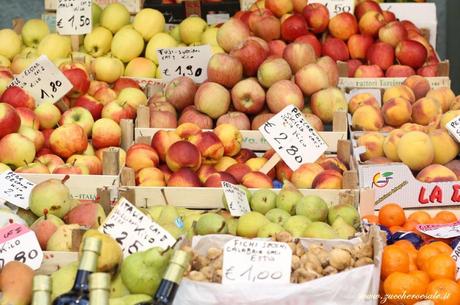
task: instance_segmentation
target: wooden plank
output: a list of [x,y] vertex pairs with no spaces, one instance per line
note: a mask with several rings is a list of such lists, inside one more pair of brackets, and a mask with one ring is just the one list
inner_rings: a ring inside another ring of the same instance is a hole
[[133,120],[123,119],[120,121],[121,133],[121,143],[120,147],[124,150],[127,151],[127,150],[134,142],[134,124]]

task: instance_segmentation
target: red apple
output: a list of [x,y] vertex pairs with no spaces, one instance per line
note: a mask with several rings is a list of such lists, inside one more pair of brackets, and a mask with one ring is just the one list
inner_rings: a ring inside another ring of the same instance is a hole
[[269,52],[269,56],[282,57],[283,52],[286,46],[286,44],[284,41],[280,40],[273,40],[268,43],[270,51]]
[[302,15],[293,15],[289,17],[281,24],[281,37],[284,41],[291,42],[295,40],[295,39],[308,33],[308,29],[307,28],[308,26],[305,20]]
[[102,162],[97,156],[93,155],[92,156],[86,155],[73,155],[67,159],[67,164],[72,164],[78,166],[82,166],[88,168],[90,176],[91,175],[102,175]]
[[354,77],[355,73],[355,72],[358,68],[359,67],[363,64],[359,59],[351,59],[347,61],[347,65],[348,77]]
[[391,66],[394,62],[395,56],[395,52],[393,46],[387,43],[383,42],[377,42],[370,46],[367,52],[367,58],[370,64],[374,65],[378,65],[382,70],[385,70]]
[[86,134],[82,127],[74,123],[70,123],[61,126],[54,130],[51,135],[49,140],[50,146],[53,152],[62,158],[66,159],[72,155],[77,154],[81,154],[86,150],[88,143]]
[[44,144],[44,148],[51,148],[49,143],[49,139],[51,135],[54,130],[55,129],[49,128],[47,129],[45,129],[41,130],[41,131],[44,136],[45,140]]
[[71,98],[76,98],[81,96],[87,93],[88,90],[90,85],[90,80],[87,72],[84,70],[80,68],[72,68],[68,69],[63,69],[63,73],[73,85],[73,87],[69,93],[66,94]]
[[396,21],[397,20],[395,14],[392,12],[388,10],[384,10],[383,12],[382,10],[382,15],[383,15],[386,22],[388,23],[394,21]]
[[93,97],[99,102],[103,105],[105,105],[117,99],[117,93],[112,89],[107,87],[103,87],[96,91],[96,92]]
[[288,63],[293,73],[295,73],[303,67],[311,63],[316,63],[316,55],[314,50],[312,46],[308,44],[298,42],[294,42],[289,44],[285,49],[283,53],[283,57]]
[[[259,22],[255,24],[255,28],[254,31],[255,35],[263,39],[268,42],[272,40],[276,40],[280,38],[280,34],[281,28],[280,20],[274,16],[263,16]],[[274,0],[277,1],[279,0]]]
[[229,52],[235,47],[245,40],[250,36],[249,28],[247,27],[245,23],[238,19],[234,18],[231,18],[223,24],[219,29],[217,35],[217,41],[219,45],[227,52]]
[[164,111],[151,111],[150,114],[150,127],[153,128],[176,128],[177,126],[177,119],[176,115],[175,115],[170,112]]
[[422,67],[418,69],[417,70],[417,74],[426,77],[435,77],[440,76],[438,69],[438,64],[433,64],[435,65],[430,65]]
[[243,67],[243,71],[245,76],[254,76],[257,74],[257,70],[261,64],[266,58],[268,54],[264,48],[260,44],[253,40],[247,39],[230,51],[230,55],[239,59]]
[[101,113],[104,105],[97,100],[91,96],[87,94],[84,95],[79,97],[75,100],[75,101],[73,105],[75,107],[82,107],[88,110],[91,114],[94,120],[98,120],[101,116]]
[[193,104],[194,96],[196,92],[197,88],[196,84],[194,82],[191,78],[185,76],[181,76],[174,79],[167,85],[165,89],[165,93],[166,101],[174,106],[178,110],[182,110],[186,107]]
[[253,119],[252,123],[251,124],[251,129],[254,130],[258,130],[260,126],[261,126],[275,115],[276,114],[270,113],[261,113],[263,114],[256,115]]
[[329,12],[326,6],[322,4],[318,3],[311,3],[304,7],[303,15],[311,31],[316,34],[324,32],[327,29],[329,21]]
[[21,122],[21,127],[23,126],[32,128],[38,130],[39,128],[40,123],[38,118],[36,114],[31,109],[23,107],[18,107],[17,106],[16,111],[20,118]]
[[329,22],[328,29],[329,27],[329,33],[334,37],[345,41],[349,39],[353,35],[358,33],[358,23],[354,15],[350,13],[346,12],[342,12],[333,17]]
[[225,53],[217,53],[212,56],[209,61],[207,69],[208,81],[215,82],[224,86],[228,88],[232,88],[236,83],[242,79],[243,75],[243,66],[239,59],[233,56],[229,55]]
[[327,56],[323,56],[317,60],[317,65],[324,69],[328,77],[329,82],[329,86],[336,87],[339,81],[339,72],[337,64],[331,57]]
[[216,122],[216,126],[223,124],[231,124],[238,128],[240,130],[250,130],[250,121],[248,117],[245,113],[239,112],[229,112],[219,117]]
[[395,51],[396,57],[401,64],[410,66],[415,69],[422,67],[427,57],[427,51],[425,47],[420,43],[416,41],[410,40],[405,40],[400,42],[397,46]]
[[248,22],[249,18],[252,13],[252,11],[237,11],[233,17],[240,20],[246,24],[249,28],[249,24]]
[[106,87],[104,88],[109,88],[109,87],[108,83],[102,81],[92,80],[91,79],[90,84],[87,94],[91,95],[92,96],[100,89]]
[[354,13],[356,16],[358,20],[367,12],[369,11],[373,11],[381,13],[382,12],[382,8],[381,10],[379,3],[376,2],[372,0],[366,0],[361,2],[355,7],[355,11]]
[[251,40],[256,42],[260,44],[263,48],[267,54],[269,53],[270,49],[268,45],[268,42],[259,37],[255,36],[251,36],[247,38],[247,40]]
[[18,131],[21,124],[21,119],[14,108],[10,105],[6,103],[0,103],[0,139],[4,136],[8,134],[17,132]]
[[375,37],[377,36],[379,31],[386,23],[384,16],[380,12],[374,11],[367,11],[359,20],[359,28],[361,33],[364,34],[370,35]]
[[351,59],[366,59],[368,48],[373,44],[374,40],[372,36],[368,35],[358,34],[354,34],[356,35],[351,36],[348,41],[347,43]]
[[394,47],[396,47],[400,41],[405,40],[406,40],[408,35],[407,31],[401,22],[395,21],[388,23],[380,29],[378,34],[379,36],[380,41],[385,42],[393,46]]
[[123,119],[134,119],[136,115],[136,110],[132,107],[126,102],[125,101],[122,105],[120,101],[116,100],[111,102],[104,106],[101,113],[101,117],[104,118],[108,118],[113,120],[118,123]]
[[305,43],[311,45],[315,51],[316,56],[319,57],[321,56],[322,48],[321,44],[317,37],[314,35],[310,33],[299,37],[294,41],[296,42]]
[[265,104],[265,92],[258,82],[256,78],[248,78],[243,80],[242,80],[235,85],[231,91],[231,96],[233,105],[237,111],[249,114],[256,114],[260,112],[263,108]]
[[120,78],[114,83],[113,88],[113,89],[117,94],[122,90],[126,88],[135,88],[140,89],[140,87],[138,83],[134,80],[129,78]]
[[268,89],[267,94],[267,103],[268,107],[272,113],[277,113],[284,109],[287,105],[293,105],[302,110],[304,106],[304,101],[302,92],[298,86],[293,82],[289,80],[280,80],[274,84]]
[[192,107],[188,106],[191,108],[188,108],[184,109],[184,110],[179,118],[178,123],[180,125],[184,123],[193,123],[197,124],[200,128],[205,129],[212,129],[213,127],[213,120],[207,115],[196,110],[196,109],[193,105]]
[[50,173],[51,173],[55,170],[54,169],[62,165],[64,165],[64,161],[58,156],[54,154],[44,154],[36,158],[36,161],[39,162],[47,167]]
[[273,12],[273,14],[279,18],[285,14],[289,13],[293,11],[293,4],[291,0],[265,0],[265,7],[271,11]]
[[302,14],[303,10],[307,4],[308,0],[292,0],[293,5],[295,13]]
[[83,175],[81,174],[88,175],[89,173],[89,169],[85,166],[83,165],[65,164],[55,168],[52,173],[53,174],[65,174],[67,175],[71,174],[78,175]]
[[20,107],[24,107],[28,108],[32,110],[35,108],[35,102],[34,98],[30,95],[23,89],[19,87],[13,86],[11,86],[4,91],[0,98],[0,102],[8,103],[9,104],[16,108]]
[[273,16],[273,13],[269,10],[265,8],[261,8],[251,12],[248,18],[248,25],[249,29],[253,32],[255,31],[255,25],[261,21],[262,17],[267,16]]
[[332,58],[336,61],[345,61],[349,59],[349,53],[348,48],[345,42],[344,41],[337,38],[331,37],[327,37],[325,41],[323,42],[322,47],[322,54],[328,56]]
[[385,77],[406,77],[417,74],[416,73],[415,71],[412,67],[404,65],[392,65],[387,69],[385,73]]

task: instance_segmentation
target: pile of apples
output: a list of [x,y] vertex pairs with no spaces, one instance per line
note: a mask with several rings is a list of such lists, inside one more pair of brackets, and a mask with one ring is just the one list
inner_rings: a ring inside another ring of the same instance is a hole
[[356,5],[354,13],[343,12],[331,18],[327,9],[324,5],[316,3],[307,4],[306,0],[259,0],[247,11],[237,13],[234,17],[243,21],[250,31],[268,41],[272,52],[280,54],[288,42],[294,41],[309,44],[313,47],[317,55],[329,56],[335,60],[348,62],[348,77],[405,77],[415,74],[426,76],[438,76],[437,68],[439,61],[434,49],[422,34],[421,30],[408,20],[398,21],[393,13],[389,11],[383,11],[378,2],[369,0],[363,1]]
[[259,158],[252,150],[241,148],[242,138],[240,131],[233,124],[221,124],[212,131],[203,131],[198,125],[191,123],[183,123],[174,130],[158,130],[152,138],[151,144],[135,144],[127,150],[126,159],[126,165],[135,171],[136,182],[138,186],[215,187],[221,187],[221,182],[225,181],[235,184],[240,184],[249,188],[273,188],[289,179],[296,187],[304,189],[312,188],[323,189],[342,189],[343,173],[348,167],[336,157],[330,156],[323,156],[315,163],[306,163],[295,171],[291,170],[284,161],[280,161],[277,165],[266,174],[259,171],[273,154],[273,150],[268,151]]

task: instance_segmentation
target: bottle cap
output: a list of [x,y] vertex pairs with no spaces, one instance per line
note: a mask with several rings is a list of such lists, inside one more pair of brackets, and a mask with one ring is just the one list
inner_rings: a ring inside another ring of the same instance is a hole
[[110,289],[111,279],[109,274],[107,273],[102,272],[98,272],[96,273],[92,273],[89,278],[89,285],[90,289],[104,289],[106,290]]
[[47,275],[35,275],[33,279],[33,286],[32,290],[35,291],[51,291],[51,278]]
[[179,265],[185,269],[187,269],[188,266],[191,258],[191,254],[188,252],[182,250],[179,250],[175,251],[172,258],[171,259],[170,263],[173,263]]
[[88,237],[84,239],[83,247],[83,251],[90,251],[95,252],[98,254],[100,254],[101,246],[101,240],[95,237]]

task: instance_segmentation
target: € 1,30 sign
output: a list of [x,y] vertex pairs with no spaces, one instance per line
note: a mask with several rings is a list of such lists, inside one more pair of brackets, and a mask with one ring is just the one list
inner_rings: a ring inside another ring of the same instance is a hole
[[58,33],[62,35],[80,35],[89,33],[92,29],[92,0],[58,0],[56,15],[56,28]]

